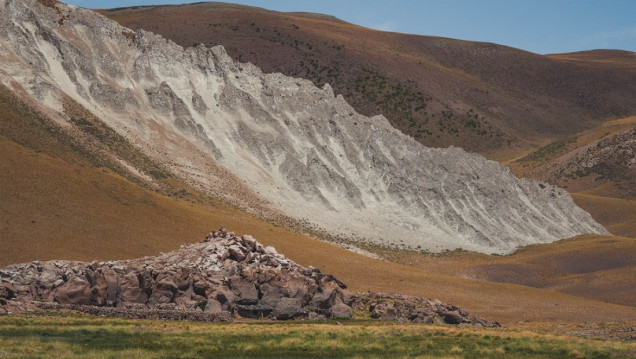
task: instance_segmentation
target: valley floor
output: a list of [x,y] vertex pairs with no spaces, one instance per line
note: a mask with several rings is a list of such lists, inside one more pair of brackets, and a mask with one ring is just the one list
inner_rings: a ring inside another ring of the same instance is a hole
[[471,358],[475,357],[502,358],[520,357],[529,358],[623,358],[636,356],[636,343],[578,338],[551,334],[540,334],[524,331],[389,323],[363,320],[315,322],[291,322],[283,323],[261,322],[222,324],[117,319],[59,314],[0,317],[0,358],[47,358],[54,357],[77,358],[113,358],[120,357],[143,358],[248,357],[353,357],[357,358],[382,357]]

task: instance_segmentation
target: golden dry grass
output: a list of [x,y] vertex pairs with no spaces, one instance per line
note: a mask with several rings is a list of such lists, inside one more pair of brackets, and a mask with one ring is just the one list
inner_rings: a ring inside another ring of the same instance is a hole
[[430,271],[458,277],[522,285],[558,291],[591,299],[632,306],[636,306],[636,289],[634,282],[636,271],[636,239],[612,236],[584,235],[575,238],[554,243],[528,246],[509,256],[494,256],[470,252],[458,252],[442,255],[433,255],[398,252],[387,252],[386,256],[392,256],[393,260]]
[[597,221],[605,226],[608,231],[618,236],[622,236],[636,238],[636,201],[632,200],[594,195],[595,191],[586,191],[579,193],[573,193],[572,197],[579,206],[590,213]]

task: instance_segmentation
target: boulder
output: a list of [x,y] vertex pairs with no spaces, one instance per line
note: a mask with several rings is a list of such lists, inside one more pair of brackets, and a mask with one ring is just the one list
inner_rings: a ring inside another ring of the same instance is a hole
[[272,316],[279,320],[293,319],[295,317],[302,311],[302,306],[299,300],[292,298],[281,298],[276,305],[272,313]]
[[6,282],[2,282],[1,284],[0,282],[0,298],[7,299],[11,299],[15,297],[16,290],[14,285],[10,283]]
[[56,287],[56,283],[57,284],[59,285],[63,283],[63,280],[60,284],[59,280],[61,279],[61,275],[51,270],[44,270],[40,275],[40,276],[38,280],[38,284],[42,287],[50,290]]
[[259,305],[236,305],[236,313],[242,317],[246,318],[261,319],[266,317],[272,312],[272,308],[270,307]]
[[434,317],[432,316],[424,316],[422,317],[417,317],[411,320],[413,323],[428,324],[432,324],[434,321]]
[[237,245],[233,245],[228,247],[229,252],[230,254],[230,258],[236,261],[240,262],[244,260],[246,256],[246,255],[243,249]]
[[462,323],[464,318],[457,310],[453,310],[455,311],[450,311],[445,313],[444,316],[444,322],[447,324],[453,324],[457,325]]
[[262,295],[260,299],[260,304],[267,306],[275,307],[278,302],[283,298],[288,296],[288,292],[278,285],[262,284],[260,288]]
[[205,307],[204,312],[209,313],[217,314],[222,312],[223,310],[222,305],[218,300],[214,299],[208,299]]
[[343,303],[339,303],[329,308],[329,313],[331,318],[352,318],[353,316],[353,311],[351,307]]
[[138,276],[134,273],[130,273],[125,275],[121,278],[120,287],[120,299],[125,302],[136,303],[146,303],[148,299],[147,295],[140,287]]
[[107,301],[108,293],[108,285],[102,274],[98,272],[95,272],[94,280],[94,284],[91,288],[91,292],[93,300],[97,305],[103,305]]
[[344,303],[344,297],[343,292],[339,287],[333,288],[335,289],[319,287],[314,294],[310,302],[313,307],[324,309],[328,309],[333,306],[340,303]]
[[171,277],[165,276],[160,276],[154,285],[154,288],[150,297],[149,298],[148,303],[152,305],[164,303],[171,303],[174,296],[174,294],[178,288],[174,281]]
[[89,282],[85,279],[77,276],[71,279],[55,290],[55,301],[61,304],[75,304],[90,305],[92,295]]
[[253,305],[258,303],[258,292],[255,286],[252,282],[241,278],[235,277],[230,280],[229,286],[233,293],[235,294],[236,298],[234,299],[235,303],[243,305]]
[[102,274],[107,286],[106,299],[106,304],[112,305],[116,300],[117,296],[119,292],[119,279],[116,273],[112,269],[108,268],[102,268],[101,271]]

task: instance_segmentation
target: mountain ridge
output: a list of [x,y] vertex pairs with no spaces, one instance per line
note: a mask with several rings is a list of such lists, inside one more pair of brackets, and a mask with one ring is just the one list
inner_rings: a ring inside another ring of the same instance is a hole
[[[596,126],[606,120],[634,114],[636,104],[629,94],[635,91],[636,67],[633,62],[617,64],[610,61],[600,64],[587,61],[572,61],[560,59],[558,55],[539,55],[497,44],[384,32],[322,19],[305,19],[289,14],[249,7],[212,3],[208,4],[168,6],[142,9],[99,10],[104,14],[124,25],[160,33],[185,47],[200,43],[208,45],[224,44],[232,59],[254,63],[266,72],[281,72],[287,75],[307,78],[319,86],[327,82],[360,112],[366,115],[384,114],[394,126],[425,145],[434,147],[459,146],[494,158],[509,157],[511,153],[541,146],[547,137],[556,140]],[[168,24],[157,20],[167,16],[174,20]]]
[[[166,164],[169,171],[197,188],[232,199],[231,188],[247,188],[247,197],[263,200],[273,208],[312,227],[342,235],[359,237],[380,245],[436,251],[460,247],[473,250],[508,253],[519,245],[550,241],[586,232],[607,233],[587,213],[579,209],[565,191],[540,182],[515,179],[506,168],[460,149],[433,149],[424,147],[393,128],[383,116],[369,118],[359,114],[326,84],[321,90],[306,80],[265,73],[253,65],[234,62],[221,47],[208,48],[203,46],[185,49],[161,37],[142,30],[132,32],[91,11],[57,5],[58,12],[48,8],[18,4],[8,0],[5,7],[12,16],[5,20],[3,46],[9,53],[2,78],[5,83],[20,82],[28,94],[38,100],[51,112],[64,115],[60,94],[68,95],[160,163]],[[14,59],[30,59],[28,64]]]

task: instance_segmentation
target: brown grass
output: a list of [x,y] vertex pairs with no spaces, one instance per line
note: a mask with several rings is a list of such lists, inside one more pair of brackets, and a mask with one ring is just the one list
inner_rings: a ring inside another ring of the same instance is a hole
[[617,198],[606,197],[595,195],[593,191],[588,191],[579,193],[573,193],[572,197],[579,206],[589,212],[597,221],[605,226],[608,231],[618,236],[636,238],[636,201],[632,200]]
[[632,306],[636,306],[636,289],[633,285],[633,279],[636,272],[636,239],[610,236],[584,235],[573,239],[560,241],[552,244],[535,245],[524,248],[510,256],[493,256],[469,252],[458,252],[442,255],[431,255],[388,251],[385,255],[396,261],[429,271],[458,277],[521,285],[558,291],[591,299]]

